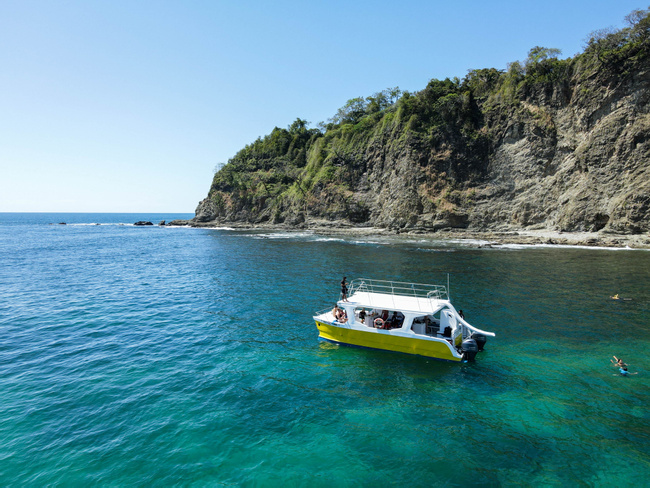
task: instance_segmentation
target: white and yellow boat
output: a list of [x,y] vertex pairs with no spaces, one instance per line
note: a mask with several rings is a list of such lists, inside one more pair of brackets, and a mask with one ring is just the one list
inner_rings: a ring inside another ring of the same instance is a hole
[[319,313],[314,318],[321,339],[335,343],[399,352],[452,361],[474,360],[477,352],[482,350],[488,336],[496,336],[491,332],[483,331],[471,325],[463,319],[462,310],[458,311],[452,306],[446,286],[364,279],[356,279],[350,283],[348,300],[339,300],[333,309]]

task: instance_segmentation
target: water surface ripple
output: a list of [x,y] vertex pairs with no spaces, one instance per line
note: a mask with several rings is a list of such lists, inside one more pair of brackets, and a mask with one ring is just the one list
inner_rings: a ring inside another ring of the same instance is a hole
[[[104,215],[0,214],[0,485],[83,485],[384,486],[643,485],[650,474],[649,388],[650,252],[547,248],[479,249],[462,242],[446,243],[407,238],[331,239],[313,235],[119,225],[165,216]],[[385,352],[334,346],[318,341],[311,313],[334,304],[341,276],[443,283],[450,272],[452,299],[472,323],[497,333],[475,364],[453,364]],[[639,375],[622,378],[608,362],[613,354],[623,357]],[[616,292],[633,300],[615,302],[608,298]]]

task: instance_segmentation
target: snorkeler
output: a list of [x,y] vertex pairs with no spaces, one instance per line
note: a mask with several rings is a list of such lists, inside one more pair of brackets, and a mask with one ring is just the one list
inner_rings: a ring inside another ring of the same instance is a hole
[[622,376],[626,376],[631,375],[638,374],[638,372],[634,372],[634,373],[628,371],[627,366],[623,366],[619,368],[619,371]]
[[632,373],[628,371],[628,365],[620,358],[615,357],[617,356],[613,356],[613,360],[610,360],[612,364],[613,367],[618,367],[620,375],[625,376],[636,374],[638,374],[638,372],[636,372]]
[[610,360],[614,367],[627,367],[627,364],[623,362],[623,360],[614,356],[613,355],[613,360]]

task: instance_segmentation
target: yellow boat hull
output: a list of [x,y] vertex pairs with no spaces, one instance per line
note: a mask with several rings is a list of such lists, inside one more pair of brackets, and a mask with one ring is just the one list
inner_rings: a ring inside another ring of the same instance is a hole
[[445,341],[438,341],[394,335],[388,331],[374,330],[365,331],[336,326],[317,320],[316,325],[319,331],[319,337],[328,341],[356,346],[397,352],[428,357],[444,360],[459,362],[463,359],[453,354],[449,344]]

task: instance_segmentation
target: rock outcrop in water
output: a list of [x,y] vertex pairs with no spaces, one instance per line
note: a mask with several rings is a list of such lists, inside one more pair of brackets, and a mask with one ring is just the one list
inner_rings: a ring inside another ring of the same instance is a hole
[[376,227],[404,232],[429,232],[445,229],[465,229],[470,232],[543,231],[639,234],[650,232],[650,21],[647,10],[630,14],[630,27],[614,32],[594,34],[582,54],[561,61],[556,50],[534,47],[525,63],[513,62],[506,73],[493,69],[472,70],[463,80],[433,80],[418,93],[402,93],[395,89],[349,101],[323,129],[308,129],[305,121],[298,119],[287,129],[276,129],[243,149],[215,174],[208,197],[200,203],[190,224],[201,226],[229,223],[268,224],[307,227],[328,222],[358,227]]

